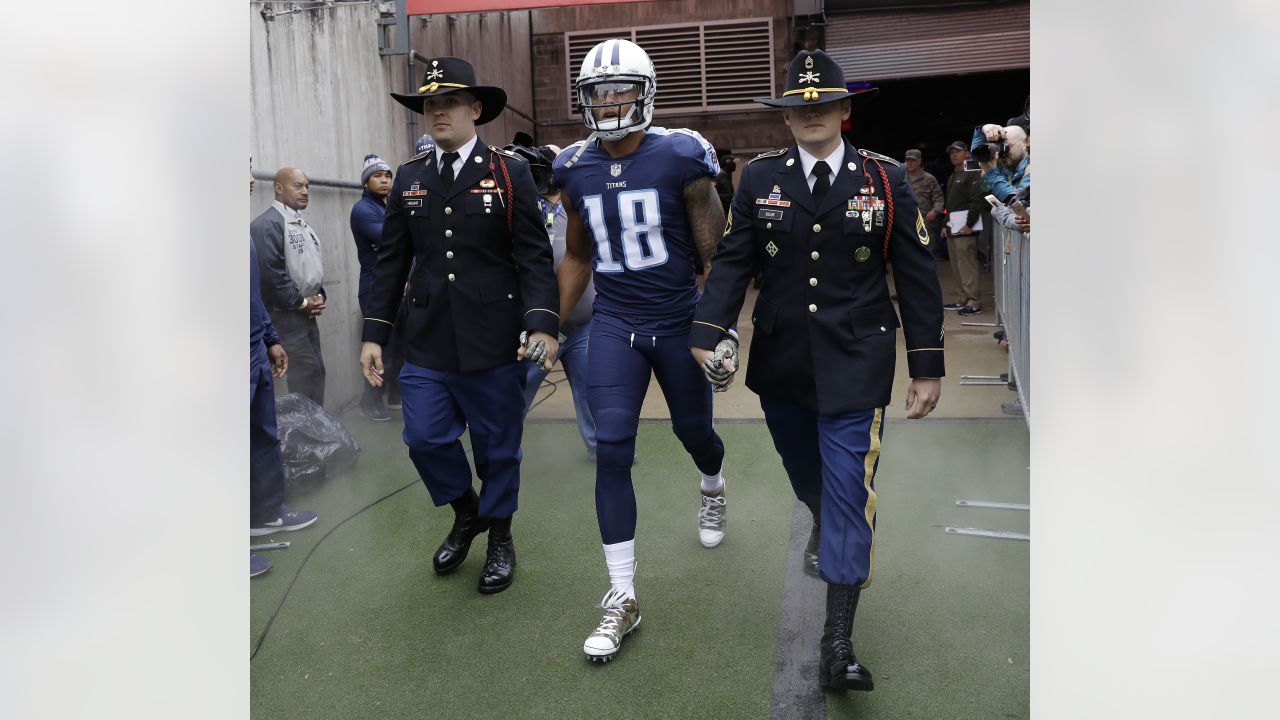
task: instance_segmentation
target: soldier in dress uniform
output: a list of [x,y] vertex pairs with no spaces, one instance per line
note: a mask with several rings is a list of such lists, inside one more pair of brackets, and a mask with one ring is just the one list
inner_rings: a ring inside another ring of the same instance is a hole
[[[422,85],[416,94],[391,94],[397,101],[424,116],[435,146],[399,167],[388,200],[378,258],[365,312],[361,366],[366,380],[376,387],[383,383],[381,348],[391,335],[406,280],[409,284],[402,322],[404,366],[400,374],[406,445],[435,505],[451,504],[456,514],[453,526],[432,560],[436,573],[452,572],[464,561],[474,537],[488,530],[488,552],[477,589],[483,593],[499,593],[512,583],[515,559],[510,523],[517,506],[526,371],[517,357],[551,366],[558,348],[558,290],[534,181],[524,159],[479,141],[474,128],[499,116],[507,98],[500,88],[477,85],[471,64],[457,57],[430,58]],[[472,487],[472,472],[459,438],[468,427],[481,488],[478,495]]]
[[[783,116],[797,144],[760,155],[745,166],[690,334],[691,351],[716,389],[726,389],[738,365],[737,341],[729,329],[738,316],[749,280],[759,272],[763,282],[752,316],[754,332],[746,383],[760,397],[767,424],[797,497],[813,511],[814,525],[804,562],[827,583],[826,622],[820,648],[819,682],[826,689],[871,690],[872,674],[854,656],[850,636],[860,591],[872,580],[876,499],[874,480],[882,440],[884,407],[889,403],[895,367],[897,327],[904,328],[911,382],[905,402],[909,418],[924,418],[937,404],[943,372],[942,298],[926,225],[908,185],[906,172],[891,158],[853,146],[839,134],[841,123],[868,93],[850,94],[838,64],[823,52],[802,51],[790,64],[782,97],[755,101],[784,109]],[[891,261],[901,309],[901,323],[890,298],[886,268]]]

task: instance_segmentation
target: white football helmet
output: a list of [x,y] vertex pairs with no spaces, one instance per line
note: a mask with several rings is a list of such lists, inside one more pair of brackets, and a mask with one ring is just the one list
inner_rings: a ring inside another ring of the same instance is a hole
[[[656,90],[656,71],[645,50],[628,40],[612,39],[597,44],[584,58],[575,87],[586,127],[592,131],[594,136],[607,140],[618,140],[632,132],[642,131],[651,124]],[[597,120],[596,111],[605,111],[612,108],[619,108],[619,116]]]

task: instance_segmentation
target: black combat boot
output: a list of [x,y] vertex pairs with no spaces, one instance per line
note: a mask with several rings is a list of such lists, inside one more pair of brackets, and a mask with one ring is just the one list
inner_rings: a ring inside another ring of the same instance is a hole
[[478,585],[478,592],[486,594],[500,593],[513,583],[514,567],[516,562],[513,539],[511,533],[511,518],[489,519],[489,533],[486,559]]
[[858,662],[853,652],[850,637],[860,591],[858,586],[829,584],[827,588],[827,614],[822,637],[819,666],[819,683],[822,688],[830,690],[848,690],[869,691],[873,689],[873,680],[870,672]]
[[815,577],[819,577],[819,562],[820,528],[819,515],[815,512],[813,515],[811,532],[806,546],[803,552],[802,563],[802,568],[805,573]]
[[433,566],[437,574],[447,574],[457,568],[466,558],[473,540],[479,534],[488,530],[488,522],[478,516],[478,497],[473,489],[468,489],[467,493],[450,503],[455,513],[455,519],[451,530],[439,547],[433,558]]

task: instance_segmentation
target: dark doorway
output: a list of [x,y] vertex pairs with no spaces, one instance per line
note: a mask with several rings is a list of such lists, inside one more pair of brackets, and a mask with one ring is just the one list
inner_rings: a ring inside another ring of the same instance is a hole
[[986,123],[1004,124],[1008,118],[1021,114],[1029,94],[1029,69],[877,82],[871,84],[880,88],[879,95],[854,113],[849,138],[854,146],[878,152],[901,161],[906,150],[914,147],[921,149],[924,167],[944,182],[951,172],[951,165],[945,151],[946,146],[955,140],[970,141],[974,127]]

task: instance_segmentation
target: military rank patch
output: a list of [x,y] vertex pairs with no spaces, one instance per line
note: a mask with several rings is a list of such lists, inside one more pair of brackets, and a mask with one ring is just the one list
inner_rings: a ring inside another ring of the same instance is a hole
[[916,227],[917,235],[922,245],[928,246],[930,242],[924,219],[919,209],[917,209],[917,216]]
[[871,255],[870,249],[866,246],[861,246],[856,249],[854,256],[855,261],[861,263],[867,261]]
[[769,253],[770,257],[774,257],[779,251],[779,249],[773,241],[771,241],[765,246],[765,250]]

